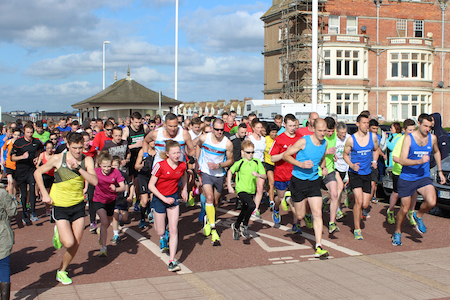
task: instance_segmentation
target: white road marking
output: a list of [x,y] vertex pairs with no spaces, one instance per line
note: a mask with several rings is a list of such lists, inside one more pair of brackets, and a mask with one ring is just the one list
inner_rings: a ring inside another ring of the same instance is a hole
[[[363,254],[357,251],[355,251],[351,249],[340,246],[332,242],[322,238],[322,245],[327,247],[341,252],[346,254],[350,256],[358,256],[363,255]],[[274,227],[275,223],[273,222],[262,219],[254,218],[256,217],[251,217],[251,218],[254,222],[258,222],[264,224]],[[222,208],[218,208],[215,210],[228,214],[233,215],[238,217],[239,213],[234,211],[228,210]],[[310,240],[315,241],[315,236],[304,232],[300,235]],[[279,229],[290,232],[291,230],[290,228],[284,225],[280,225]],[[285,242],[287,241],[281,239],[279,239]],[[260,232],[257,233],[263,236]],[[300,244],[294,243],[298,245]]]
[[[150,240],[140,234],[132,229],[125,227],[121,227],[121,230],[131,236],[131,237],[135,239],[145,247],[151,251],[154,255],[158,257],[167,265],[169,264],[169,255],[166,253],[162,253],[160,249],[159,245],[157,245]],[[175,273],[182,275],[180,274],[188,274],[193,273],[192,271],[183,264],[179,263],[181,270]]]

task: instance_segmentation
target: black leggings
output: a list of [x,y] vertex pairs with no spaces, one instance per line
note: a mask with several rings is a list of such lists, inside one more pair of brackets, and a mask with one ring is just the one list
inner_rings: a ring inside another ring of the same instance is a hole
[[93,202],[93,197],[95,189],[95,186],[88,184],[87,195],[89,205],[89,209],[90,223],[94,223],[95,221],[96,213]]
[[242,221],[243,225],[244,225],[248,226],[249,220],[251,216],[253,211],[255,210],[256,206],[253,199],[253,195],[250,194],[245,192],[241,192],[237,194],[242,203],[242,208],[240,213],[235,224],[238,229]]
[[33,214],[35,211],[36,196],[35,191],[35,181],[34,177],[33,172],[30,172],[28,178],[24,180],[19,183],[18,184],[21,194],[21,200],[23,212],[24,216],[28,215],[26,214],[27,208],[26,209],[28,191],[27,187],[29,184],[29,194],[30,210]]

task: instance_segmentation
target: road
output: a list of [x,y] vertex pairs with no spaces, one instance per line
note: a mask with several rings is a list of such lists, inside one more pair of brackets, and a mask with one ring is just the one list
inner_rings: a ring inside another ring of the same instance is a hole
[[[302,221],[303,234],[292,234],[290,230],[292,220],[290,212],[282,212],[281,228],[274,228],[270,212],[264,203],[261,207],[262,220],[252,219],[249,229],[253,238],[247,239],[233,240],[230,225],[238,214],[233,204],[224,202],[217,211],[217,226],[221,239],[221,246],[215,246],[202,233],[202,225],[197,220],[200,207],[181,207],[181,215],[179,225],[179,242],[177,258],[182,265],[182,271],[178,274],[184,274],[301,262],[313,260],[314,233],[312,229],[307,229]],[[89,233],[87,217],[86,227],[80,248],[68,270],[70,276],[76,285],[82,284],[179,275],[167,271],[168,255],[159,252],[159,239],[152,226],[142,230],[138,228],[139,213],[131,212],[132,221],[122,229],[122,241],[116,245],[108,244],[108,258],[97,258],[99,252],[98,235]],[[449,248],[450,242],[448,238],[450,221],[446,218],[426,215],[424,220],[428,230],[423,236],[408,224],[403,225],[403,246],[392,246],[390,238],[394,230],[394,225],[389,225],[385,220],[387,205],[383,203],[371,204],[370,218],[362,223],[364,240],[360,241],[354,240],[352,232],[353,217],[350,209],[344,209],[347,215],[343,222],[338,222],[341,231],[331,236],[324,225],[323,247],[330,252],[329,260],[352,257],[425,249]],[[61,285],[55,281],[55,272],[61,261],[63,250],[54,250],[52,243],[53,226],[44,215],[45,209],[41,202],[37,207],[39,220],[32,225],[24,227],[20,221],[21,211],[12,221],[16,240],[11,257],[12,291],[53,287]],[[328,214],[324,215],[324,223],[328,225]],[[113,230],[109,227],[109,239]]]

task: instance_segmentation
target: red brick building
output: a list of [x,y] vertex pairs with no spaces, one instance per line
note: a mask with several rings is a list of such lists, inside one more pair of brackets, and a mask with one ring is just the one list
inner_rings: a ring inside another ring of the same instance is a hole
[[[327,104],[329,113],[336,113],[340,119],[352,120],[360,111],[367,109],[389,121],[416,118],[422,113],[440,112],[443,116],[444,126],[450,126],[450,102],[446,99],[450,98],[450,15],[444,2],[416,0],[412,1],[319,0],[319,74],[319,89],[318,102]],[[311,2],[292,0],[273,0],[273,5],[261,18],[265,26],[265,43],[264,47],[265,67],[265,99],[290,98],[300,102],[311,102],[311,95]]]

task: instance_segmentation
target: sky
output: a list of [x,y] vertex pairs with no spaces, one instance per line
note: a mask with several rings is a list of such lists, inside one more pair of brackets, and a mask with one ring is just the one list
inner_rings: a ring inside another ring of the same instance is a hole
[[[25,110],[29,112],[42,111],[73,111],[71,105],[95,95],[102,90],[103,79],[102,75],[103,41],[111,41],[106,46],[106,87],[114,83],[114,71],[119,80],[125,77],[129,65],[132,79],[155,91],[161,90],[164,95],[174,98],[175,68],[175,0],[19,0],[9,1],[0,1],[0,78],[0,105],[3,111]],[[273,1],[229,0],[225,1],[179,0],[178,101],[209,101],[251,98],[263,99],[264,66],[263,62],[264,28],[260,18],[270,7]]]

